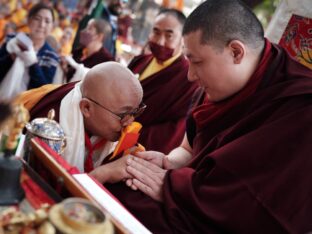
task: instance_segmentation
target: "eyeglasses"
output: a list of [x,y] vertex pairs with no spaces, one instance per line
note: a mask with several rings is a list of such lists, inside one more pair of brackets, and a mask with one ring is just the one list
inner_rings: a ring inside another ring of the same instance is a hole
[[129,117],[133,117],[135,118],[142,114],[144,111],[146,107],[146,106],[142,101],[139,106],[139,107],[131,111],[122,113],[119,114],[115,113],[96,101],[88,97],[84,96],[83,98],[85,98],[99,106],[116,116],[118,117],[121,122],[127,118]]

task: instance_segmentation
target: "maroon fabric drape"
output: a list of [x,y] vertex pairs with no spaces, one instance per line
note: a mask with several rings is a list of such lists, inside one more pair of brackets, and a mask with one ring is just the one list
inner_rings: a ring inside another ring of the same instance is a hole
[[83,53],[83,49],[80,49],[82,48],[73,51],[73,58],[79,63],[85,64],[83,65],[86,67],[91,68],[96,65],[100,63],[110,61],[114,61],[114,59],[112,55],[103,47],[100,50],[83,59],[82,60]]
[[58,88],[45,95],[30,111],[30,114],[31,120],[37,118],[47,117],[49,110],[53,108],[55,111],[55,116],[54,121],[55,119],[58,123],[59,121],[59,110],[61,101],[67,93],[71,91],[74,87],[77,82],[72,82],[61,86]]
[[[113,56],[103,47],[100,50],[83,59],[82,60],[83,52],[83,48],[79,48],[73,51],[73,56],[74,60],[78,63],[82,63],[85,67],[90,68],[98,64],[109,61],[113,61],[115,60]],[[66,74],[67,79],[68,81],[72,78],[76,71],[73,67],[69,66],[68,65],[68,70]]]
[[[197,86],[195,83],[191,83],[187,79],[188,63],[184,56],[180,56],[173,64],[143,80],[141,83],[144,91],[143,101],[147,106],[145,112],[136,120],[143,125],[139,141],[147,150],[155,150],[168,153],[174,148],[181,144],[185,131],[185,119],[190,103],[192,95]],[[150,62],[152,59],[152,55],[142,55],[137,57],[129,64],[129,68],[135,73],[141,74]]]
[[272,58],[258,88],[255,93],[217,119],[212,120],[205,128],[198,129],[193,144],[193,159],[187,167],[169,171],[166,176],[163,190],[164,194],[164,203],[158,203],[139,192],[132,191],[122,184],[106,185],[110,190],[134,215],[154,233],[306,233],[312,230],[312,188],[311,183],[312,153],[312,72],[289,57],[287,53],[279,47],[273,45],[272,52]]

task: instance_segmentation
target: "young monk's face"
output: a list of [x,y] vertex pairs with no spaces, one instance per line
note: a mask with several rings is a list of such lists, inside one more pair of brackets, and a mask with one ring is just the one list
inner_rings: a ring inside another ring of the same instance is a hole
[[215,48],[207,44],[203,44],[201,40],[202,31],[198,30],[184,36],[184,52],[189,61],[188,80],[198,82],[199,86],[203,87],[209,100],[213,102],[221,101],[231,96],[240,90],[245,85],[246,81],[242,79],[240,75],[242,71],[240,64],[235,61],[234,54],[235,54],[231,48],[225,47],[223,49],[219,48]]

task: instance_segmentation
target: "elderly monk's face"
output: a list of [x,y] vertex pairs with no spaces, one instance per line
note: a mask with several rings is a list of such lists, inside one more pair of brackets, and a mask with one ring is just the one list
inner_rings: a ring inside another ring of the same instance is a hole
[[231,96],[240,90],[245,84],[245,80],[240,79],[240,73],[242,72],[240,64],[236,62],[234,57],[235,51],[227,46],[223,49],[213,47],[207,44],[203,44],[201,41],[202,32],[200,30],[184,35],[184,52],[189,61],[188,80],[198,82],[199,86],[203,87],[209,100],[213,102],[217,102],[225,99]]
[[130,70],[119,63],[115,62],[105,62],[97,65],[91,68],[84,79],[81,87],[82,99],[79,104],[80,110],[84,117],[84,124],[86,132],[90,135],[100,136],[110,141],[116,141],[120,137],[122,128],[128,125],[134,120],[133,115],[125,115],[125,113],[133,113],[136,108],[138,108],[142,100],[143,94],[142,86],[138,80]]
[[[132,92],[127,92],[121,93],[113,88],[108,92],[103,92],[102,95],[97,96],[93,95],[87,97],[90,107],[90,116],[86,119],[88,127],[90,134],[99,136],[103,137],[107,140],[112,141],[117,141],[120,137],[122,128],[132,123],[134,120],[133,116],[124,114],[131,112],[135,109],[138,108],[141,102],[141,96],[135,94],[135,90]],[[120,116],[126,116],[122,118]]]
[[174,50],[173,55],[174,56],[181,52],[182,44],[182,26],[177,19],[173,16],[165,14],[162,14],[157,16],[154,24],[153,29],[149,37],[149,41],[153,42],[161,46],[163,46]]

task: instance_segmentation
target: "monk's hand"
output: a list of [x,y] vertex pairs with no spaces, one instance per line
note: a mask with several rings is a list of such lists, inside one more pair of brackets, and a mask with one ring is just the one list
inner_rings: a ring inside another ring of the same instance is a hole
[[163,168],[164,163],[163,163],[165,156],[166,155],[160,152],[154,151],[142,151],[144,152],[139,152],[135,153],[135,157],[136,156],[152,163],[162,168]]
[[158,166],[153,163],[137,157],[133,157],[132,159],[127,161],[127,170],[133,177],[132,182],[133,186],[134,186],[152,198],[158,201],[163,201],[163,188],[164,178],[167,171]]
[[114,183],[131,178],[132,178],[132,175],[127,172],[126,168],[128,164],[127,161],[131,161],[134,156],[130,155],[129,155],[122,157],[112,162],[108,163],[96,168],[92,171],[89,174],[99,181],[101,183],[106,183],[106,182],[110,183]]

